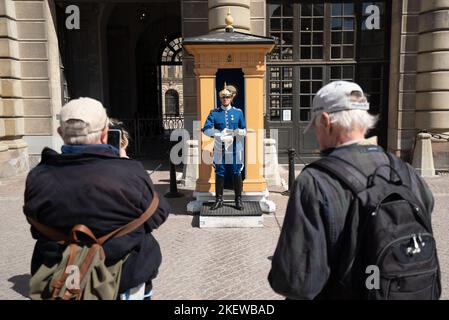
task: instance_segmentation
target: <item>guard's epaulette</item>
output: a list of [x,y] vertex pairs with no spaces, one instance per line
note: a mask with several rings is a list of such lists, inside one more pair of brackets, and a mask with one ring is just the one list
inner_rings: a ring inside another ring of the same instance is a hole
[[237,110],[241,112],[243,111],[239,108],[233,106],[232,108]]

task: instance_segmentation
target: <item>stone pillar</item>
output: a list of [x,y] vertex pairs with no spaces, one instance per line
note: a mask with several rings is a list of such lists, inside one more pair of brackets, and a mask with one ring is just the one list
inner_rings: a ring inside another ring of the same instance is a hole
[[447,105],[449,100],[449,22],[449,0],[434,0],[432,1],[421,1],[419,20],[419,40],[417,69],[418,73],[417,78],[416,111],[416,125],[417,129],[425,129],[432,132],[436,131],[440,132],[449,131],[449,110]]
[[390,70],[388,114],[388,147],[390,151],[407,160],[411,159],[411,152],[413,148],[413,143],[416,135],[415,122],[416,88],[416,72],[418,41],[418,35],[420,0],[392,0],[392,4],[391,45],[391,57]]
[[226,25],[224,20],[227,15],[228,11],[230,10],[235,22],[233,26],[235,31],[250,33],[251,27],[250,0],[209,0],[209,31],[222,31]]
[[[445,133],[449,132],[449,110],[447,106],[449,99],[449,26],[448,22],[449,18],[449,0],[420,1],[419,26],[419,34],[417,68],[416,97],[416,129],[425,130],[431,133]],[[432,175],[434,171],[433,164],[433,159],[426,160],[427,157],[433,157],[432,146],[430,138],[426,134],[426,139],[418,135],[417,144],[417,149],[414,156],[413,163],[420,165],[416,168],[426,175]],[[435,163],[436,168],[447,166],[447,161],[444,163]],[[424,151],[419,148],[420,144],[424,143],[425,148]],[[422,168],[422,164],[429,164],[426,168]]]
[[18,16],[20,51],[22,66],[22,77],[25,129],[24,139],[29,145],[30,163],[32,167],[40,161],[40,155],[43,148],[49,147],[58,151],[62,141],[56,131],[58,124],[56,117],[60,112],[62,101],[61,93],[60,64],[60,58],[56,28],[56,19],[53,0],[15,1]]
[[16,20],[20,17],[21,11],[16,12],[16,3],[11,0],[0,0],[0,58],[0,99],[0,177],[12,176],[28,170],[28,154],[27,145],[22,138],[25,132],[22,81],[22,67],[20,59],[18,38],[20,34],[19,24]]
[[[182,34],[184,38],[196,36],[207,33],[209,29],[208,26],[208,0],[181,0],[182,24]],[[193,122],[198,119],[197,112],[197,97],[196,78],[194,72],[194,61],[192,56],[188,55],[184,49],[183,56],[183,71],[183,87],[184,109],[184,128],[192,134],[193,132]]]
[[266,0],[251,0],[250,5],[251,25],[251,29],[250,27],[251,34],[253,34],[261,36],[266,36]]

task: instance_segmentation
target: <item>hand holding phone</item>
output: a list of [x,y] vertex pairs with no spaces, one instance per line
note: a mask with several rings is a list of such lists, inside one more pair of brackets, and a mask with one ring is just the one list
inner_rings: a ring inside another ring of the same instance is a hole
[[108,132],[108,144],[111,145],[119,150],[121,149],[121,130],[117,129],[109,129]]

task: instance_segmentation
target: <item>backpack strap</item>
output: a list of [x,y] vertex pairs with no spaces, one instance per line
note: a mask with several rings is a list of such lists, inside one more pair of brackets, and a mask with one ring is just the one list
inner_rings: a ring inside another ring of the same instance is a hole
[[76,242],[78,239],[76,235],[77,232],[83,233],[100,245],[102,245],[108,240],[113,237],[119,237],[127,234],[135,230],[149,219],[157,210],[159,203],[158,192],[153,192],[153,198],[148,208],[140,217],[121,227],[97,239],[89,228],[84,225],[77,225],[72,228],[70,236],[62,233],[56,229],[46,226],[31,218],[27,217],[28,222],[40,233],[51,240],[61,244],[73,242]]
[[367,187],[367,177],[357,168],[349,162],[338,157],[332,156],[327,156],[316,161],[308,165],[307,167],[314,167],[325,171],[334,175],[335,176],[348,187],[352,190],[353,193],[357,194],[366,189]]
[[127,234],[135,230],[149,219],[156,211],[158,207],[159,203],[159,198],[157,192],[154,192],[152,200],[148,208],[140,217],[121,227],[102,237],[98,239],[98,244],[103,245],[104,242],[113,237],[119,237]]
[[36,220],[31,218],[27,216],[27,220],[36,230],[47,238],[60,244],[65,244],[63,243],[69,242],[70,238],[69,236],[55,229],[42,224]]
[[406,186],[410,188],[412,184],[411,179],[410,173],[407,167],[403,161],[395,156],[389,152],[385,152],[390,162],[390,166],[396,171],[391,170],[390,173],[390,179],[392,182],[394,178],[393,173],[396,172],[396,173],[402,181],[402,183]]

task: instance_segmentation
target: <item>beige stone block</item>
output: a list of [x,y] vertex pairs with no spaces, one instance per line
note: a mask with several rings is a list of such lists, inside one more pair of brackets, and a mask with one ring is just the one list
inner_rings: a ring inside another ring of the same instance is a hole
[[11,59],[4,59],[0,58],[0,76],[2,77],[21,78],[21,72],[20,65],[19,61]]
[[0,37],[8,37],[13,39],[17,39],[18,38],[17,27],[16,22],[7,17],[0,17]]
[[436,92],[416,92],[416,110],[431,110],[448,109],[449,91],[440,91]]
[[440,30],[449,30],[448,20],[449,22],[449,10],[443,10],[441,11],[435,11],[424,13],[419,16],[419,29],[418,29],[420,33],[433,31]]
[[421,34],[419,37],[419,42],[418,51],[421,52],[435,51],[444,50],[449,50],[449,31],[434,31],[436,32]]
[[13,139],[9,140],[2,140],[3,143],[8,146],[9,150],[26,148],[29,145],[22,139]]
[[[9,147],[7,145],[0,141],[0,153],[2,153],[6,151],[8,151]],[[1,154],[0,157],[1,159]]]
[[412,111],[399,111],[398,114],[398,127],[402,129],[414,129],[415,127],[415,112],[414,110]]
[[432,131],[432,129],[439,130],[449,130],[449,111],[419,111],[419,109],[416,113],[416,129],[424,129]]
[[2,104],[3,104],[0,108],[0,116],[9,117],[17,117],[22,116],[24,115],[23,100],[21,99],[2,99]]
[[13,18],[13,19],[16,18],[15,6],[14,1],[10,0],[3,0],[1,1],[0,2],[0,15],[3,16],[7,16]]
[[17,20],[44,20],[44,17],[43,2],[39,1],[28,1],[24,2],[20,1],[16,1],[15,4],[16,10],[16,16]]
[[420,4],[421,0],[404,0],[403,3],[403,12],[409,14],[418,14],[420,11]]
[[209,0],[208,3],[209,9],[210,9],[222,6],[239,6],[244,7],[248,9],[250,8],[250,0]]
[[52,125],[52,118],[25,118],[25,133],[28,135],[51,135],[53,126]]
[[19,44],[19,48],[20,58],[23,59],[47,59],[47,46],[45,42],[20,42]]
[[415,91],[416,83],[416,74],[401,74],[400,76],[400,80],[399,87],[401,91]]
[[417,55],[415,54],[407,54],[405,55],[401,55],[400,64],[400,69],[399,69],[401,73],[408,72],[406,73],[411,73],[416,72],[417,66]]
[[224,30],[225,26],[226,26],[225,21],[229,8],[231,9],[231,14],[234,19],[234,23],[233,25],[235,29],[240,29],[248,31],[250,30],[250,12],[249,8],[233,6],[229,7],[217,7],[209,10],[209,30],[213,31],[220,30]]
[[405,130],[388,128],[388,143],[389,149],[396,150],[410,150],[413,148],[413,144],[415,137],[416,131],[415,129],[409,130]]
[[437,10],[449,8],[449,0],[426,0],[424,1],[420,0],[420,11],[423,12],[434,10]]
[[402,17],[402,28],[403,32],[410,33],[417,33],[419,29],[419,19],[418,15],[407,15]]
[[251,18],[260,18],[265,19],[265,11],[266,6],[265,1],[251,1],[250,8],[250,14]]
[[2,96],[5,97],[22,97],[22,84],[20,80],[14,79],[3,79],[1,80],[2,90]]
[[[196,114],[197,112],[197,100],[196,96],[190,96],[192,97],[186,96],[184,96],[184,113],[192,114]],[[213,107],[215,106],[211,106],[211,110]]]
[[46,33],[45,22],[17,22],[18,38],[20,40],[46,40]]
[[208,25],[208,19],[206,18],[204,19],[193,20],[185,21],[183,23],[183,36],[186,37],[191,37],[200,35],[208,33],[209,30]]
[[22,87],[23,97],[26,98],[48,98],[50,97],[49,86],[49,82],[45,80],[22,80]]
[[5,152],[0,152],[0,177],[8,177],[15,176],[22,173],[28,172],[29,170],[28,150],[25,145],[25,147],[16,149],[9,150]]
[[51,116],[52,113],[51,108],[51,100],[49,99],[23,99],[24,116],[34,116],[32,117],[39,116],[43,117],[46,116]]
[[266,36],[266,25],[265,20],[256,20],[252,19],[251,22],[251,28],[250,32],[253,34],[261,36]]
[[5,128],[5,135],[6,137],[11,136],[23,136],[25,133],[24,127],[25,128],[24,122],[24,118],[4,118]]
[[417,52],[418,48],[418,35],[414,34],[408,34],[404,35],[401,35],[401,53],[412,53]]
[[436,52],[422,53],[418,55],[417,72],[428,72],[445,70],[449,70],[449,51],[444,51],[440,52]]
[[447,90],[449,81],[449,72],[445,71],[441,71],[437,72],[429,72],[417,74],[416,89],[418,91],[442,91]]
[[203,2],[189,2],[183,1],[182,4],[182,15],[184,19],[187,18],[187,19],[192,18],[203,18],[207,19],[208,17],[208,12],[209,10],[207,1]]
[[19,49],[18,42],[15,40],[4,38],[5,39],[0,39],[0,56],[3,57],[13,58],[18,59],[19,57]]
[[184,82],[183,86],[184,96],[196,96],[197,92],[197,89],[196,80],[194,76],[189,76],[191,77],[184,77]]
[[[0,138],[5,136],[5,123],[4,119],[0,118]],[[1,149],[0,151],[2,151]]]
[[402,92],[398,94],[399,102],[399,109],[402,110],[413,110],[415,109],[416,101],[416,93],[414,92]]
[[47,78],[47,80],[49,76],[48,73],[48,63],[45,61],[28,61],[26,62],[21,62],[21,67],[22,75],[21,75],[23,79],[28,78]]

